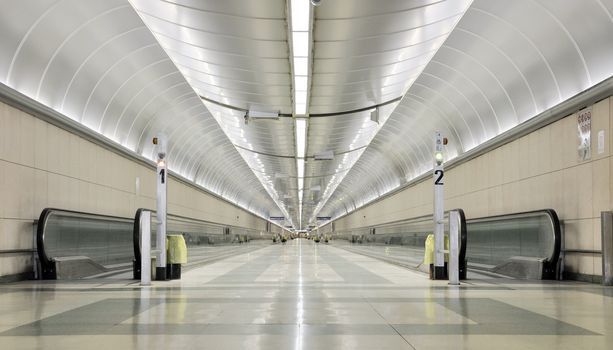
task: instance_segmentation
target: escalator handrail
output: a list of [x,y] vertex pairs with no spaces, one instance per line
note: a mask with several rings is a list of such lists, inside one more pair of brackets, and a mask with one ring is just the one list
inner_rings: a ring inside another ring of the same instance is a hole
[[[451,211],[457,211],[459,215],[460,225],[459,223],[460,237],[460,246],[459,257],[461,273],[462,276],[465,276],[467,262],[466,258],[467,246],[467,222],[465,214],[463,209],[457,208]],[[383,224],[359,228],[356,229],[374,229],[399,225],[405,224],[409,224],[413,222],[417,222],[426,220],[430,220],[433,218],[433,214],[411,218],[399,220]],[[445,216],[449,216],[450,211],[445,211]]]
[[[227,227],[245,230],[253,232],[264,232],[259,230],[240,226],[222,224],[209,221],[205,220],[192,218],[184,216],[173,214],[167,214],[167,218],[173,219],[177,219],[191,221],[200,224],[206,224],[218,227],[225,228]],[[155,215],[157,210],[155,210],[144,208],[137,209],[135,219],[140,219],[139,213],[143,210],[148,211]]]
[[460,246],[459,257],[460,267],[462,272],[460,278],[466,278],[467,260],[466,256],[467,250],[467,222],[465,214],[463,209],[458,208],[454,210],[457,211],[459,215],[460,223],[459,227],[460,233]]
[[[362,228],[376,228],[374,229],[405,224],[433,219],[433,214],[428,214],[430,215],[424,215],[407,219],[403,219],[376,225],[365,227]],[[450,211],[447,211],[443,214],[447,217]],[[457,208],[459,209],[455,209],[453,210],[458,210],[463,212],[462,209]]]
[[45,248],[45,236],[47,224],[49,220],[53,215],[57,215],[59,213],[66,214],[77,217],[99,219],[105,219],[121,221],[129,221],[133,219],[123,217],[91,213],[55,208],[46,208],[41,211],[37,224],[36,236],[37,252],[41,266],[42,272],[48,271],[54,273],[55,267],[53,257],[49,257]]
[[504,219],[510,219],[514,217],[521,218],[532,216],[539,216],[543,214],[549,218],[550,223],[554,237],[553,236],[554,245],[552,253],[549,257],[546,258],[546,262],[554,269],[559,259],[561,247],[561,226],[559,218],[555,210],[548,208],[550,209],[545,209],[521,212],[517,213],[506,214],[484,217],[475,218],[467,220],[467,224],[479,222],[498,221]]

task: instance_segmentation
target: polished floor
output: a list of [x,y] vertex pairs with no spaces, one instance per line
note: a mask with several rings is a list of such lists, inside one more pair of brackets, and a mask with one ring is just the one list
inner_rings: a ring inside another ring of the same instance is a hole
[[613,289],[582,283],[543,283],[496,279],[468,280],[459,287],[449,286],[443,281],[431,281],[423,274],[335,247],[304,240],[293,240],[284,245],[272,245],[187,271],[179,281],[157,282],[151,287],[141,288],[136,281],[112,279],[87,280],[76,282],[24,282],[0,285],[0,349],[336,349],[611,349],[613,345]]

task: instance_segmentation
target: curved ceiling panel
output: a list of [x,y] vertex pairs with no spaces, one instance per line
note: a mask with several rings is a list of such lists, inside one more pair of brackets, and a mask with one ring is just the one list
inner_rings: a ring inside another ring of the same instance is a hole
[[[151,136],[163,131],[169,138],[169,169],[234,203],[262,216],[279,215],[279,209],[197,94],[128,2],[124,0],[96,1],[67,0],[61,1],[44,1],[4,1],[0,6],[5,9],[0,16],[0,81],[79,122],[123,146],[148,158],[152,158]],[[206,23],[220,29],[234,24],[230,21]],[[179,40],[191,35],[191,30],[183,29]],[[155,28],[169,25],[161,21]],[[223,62],[223,57],[216,57],[217,62]],[[203,31],[211,28],[196,28]]]
[[431,169],[432,133],[437,129],[450,138],[447,155],[449,159],[469,150],[576,94],[610,77],[613,72],[613,19],[611,2],[592,1],[563,3],[548,1],[524,0],[510,2],[501,0],[475,0],[440,49],[408,90],[397,108],[323,208],[320,215],[337,217],[369,202]]
[[438,1],[395,1],[375,2],[364,0],[358,1],[330,1],[315,9],[314,40],[314,55],[311,94],[309,109],[310,113],[322,113],[355,109],[378,104],[402,96],[442,44],[471,1],[466,0]]
[[[199,2],[182,0],[162,1],[132,0],[132,4],[165,51],[188,82],[199,95],[210,101],[205,104],[241,156],[289,221],[297,214],[291,208],[298,208],[298,196],[285,197],[296,192],[296,178],[293,120],[286,117],[276,121],[252,121],[247,125],[244,118],[247,110],[292,114],[292,89],[286,17],[286,4],[284,0],[272,0],[249,2],[237,0],[225,1],[221,4],[210,1]],[[235,109],[225,107],[219,104],[230,105]]]
[[[292,67],[290,61],[288,3],[284,0],[266,0],[255,5],[236,0],[225,1],[223,5],[182,0],[157,2],[133,0],[133,5],[162,46],[195,90],[208,101],[207,106],[254,173],[292,222],[304,219],[295,226],[305,227],[305,219],[324,204],[394,109],[395,103],[380,108],[380,124],[371,123],[368,111],[331,118],[308,118],[307,157],[330,150],[336,155],[333,161],[306,161],[304,181],[298,180],[296,134],[293,119],[285,118],[275,121],[244,121],[246,110],[275,111],[290,115],[293,111]],[[374,4],[366,0],[353,1],[330,1],[315,9],[313,19],[312,63],[310,69],[309,112],[313,114],[352,110],[394,100],[403,95],[432,57],[467,8],[470,0],[430,1],[391,1]],[[304,203],[300,203],[300,185],[306,192]]]
[[[437,1],[396,1],[376,2],[362,0],[326,2],[315,10],[313,70],[309,109],[311,114],[360,109],[394,100],[404,95],[436,53],[470,4],[469,0]],[[370,111],[326,118],[310,118],[308,144],[309,151],[315,153],[332,149],[336,155],[334,161],[310,162],[306,164],[306,176],[317,176],[305,179],[306,198],[315,203],[305,203],[302,218],[315,225],[314,219],[356,163],[398,104],[394,103],[379,108],[379,124],[370,121]],[[311,188],[321,188],[321,192],[308,193]],[[368,171],[360,175],[372,179]],[[363,187],[355,191],[362,193]],[[350,150],[354,152],[338,154]]]
[[[326,0],[318,7],[309,7],[307,0],[169,0],[161,1],[139,0],[63,0],[15,1],[0,0],[4,10],[0,16],[0,81],[53,108],[135,152],[152,158],[151,136],[161,131],[169,135],[170,167],[184,177],[261,215],[284,216],[298,228],[315,223],[317,215],[339,217],[431,170],[432,134],[437,129],[450,139],[447,155],[451,159],[514,127],[545,110],[611,76],[613,69],[613,1],[609,0],[574,1],[524,0],[387,0]],[[246,118],[248,112],[282,113],[277,120]],[[371,113],[378,104],[379,123],[371,121]],[[334,155],[332,160],[314,160],[314,155]]]

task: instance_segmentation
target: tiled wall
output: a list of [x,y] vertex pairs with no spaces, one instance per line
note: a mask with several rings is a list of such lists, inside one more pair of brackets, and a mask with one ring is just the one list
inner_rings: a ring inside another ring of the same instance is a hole
[[[591,136],[592,156],[590,161],[579,162],[577,152],[577,116],[574,114],[454,168],[445,173],[445,208],[463,208],[468,218],[478,217],[548,208],[554,208],[565,224],[565,243],[567,249],[600,250],[600,211],[613,210],[611,175],[613,173],[610,148],[612,138],[610,127],[613,123],[612,97],[596,103],[593,107]],[[335,222],[336,230],[373,225],[432,213],[433,188],[430,181],[425,181],[387,198],[357,211]],[[571,254],[566,257],[566,272],[588,276],[601,275],[601,257],[594,254]],[[604,152],[598,153],[598,133],[601,129],[605,133]]]
[[[0,250],[32,249],[33,220],[38,218],[43,208],[51,207],[133,218],[136,209],[142,207],[155,208],[155,171],[8,105],[0,102]],[[266,230],[265,221],[235,206],[170,178],[168,185],[168,212],[215,222]],[[31,255],[23,254],[0,254],[0,277],[32,271]],[[137,190],[137,177],[140,183]]]

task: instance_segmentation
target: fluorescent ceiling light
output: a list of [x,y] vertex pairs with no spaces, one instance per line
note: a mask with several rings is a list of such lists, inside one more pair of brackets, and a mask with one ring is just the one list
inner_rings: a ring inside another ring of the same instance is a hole
[[[298,191],[299,213],[303,212],[302,211],[302,204],[304,189],[303,190],[304,184],[304,165],[305,167],[304,159],[297,159],[297,164],[298,182],[297,180],[298,186]],[[300,223],[302,221],[301,214],[299,214],[300,218],[299,219]]]
[[307,91],[308,87],[308,78],[305,76],[295,76],[294,79],[294,89],[297,91]]
[[304,158],[306,149],[306,119],[295,119],[296,141],[296,148],[297,152],[296,157],[299,158]]
[[291,0],[291,13],[292,31],[309,31],[310,9],[310,0]]
[[[297,172],[299,183],[304,177],[304,169],[305,163],[304,165],[304,160],[300,159],[298,159],[297,162]],[[299,187],[301,187],[300,185]]]
[[[310,33],[311,28],[310,21],[310,15],[311,7],[310,0],[290,0],[290,24],[292,39],[293,71],[294,87],[294,113],[297,115],[305,115],[307,110],[308,84]],[[305,163],[304,159],[306,150],[306,129],[307,125],[305,119],[295,119],[295,126],[296,148],[298,183],[299,215],[298,227],[302,227],[302,206],[304,179],[304,171]]]
[[294,57],[294,74],[297,76],[307,76],[308,72],[308,58],[306,57]]
[[309,31],[292,32],[293,52],[294,57],[304,57],[308,56],[309,50]]
[[306,104],[307,96],[307,91],[296,91],[295,94],[295,102],[297,105],[300,104]]
[[305,115],[306,113],[306,104],[304,103],[302,104],[296,104],[295,109],[295,113],[298,115]]

